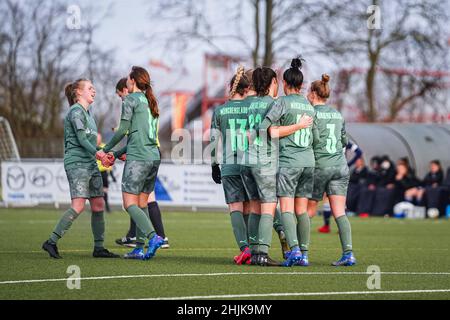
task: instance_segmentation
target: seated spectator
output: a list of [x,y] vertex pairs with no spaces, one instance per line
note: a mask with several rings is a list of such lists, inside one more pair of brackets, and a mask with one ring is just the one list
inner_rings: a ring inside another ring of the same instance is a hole
[[397,164],[395,180],[396,199],[396,203],[403,201],[408,197],[406,196],[416,191],[420,183],[411,170],[408,164],[401,161]]
[[366,215],[370,213],[372,209],[375,196],[376,189],[380,178],[381,164],[381,158],[374,156],[370,161],[370,170],[368,170],[367,175],[366,181],[360,188],[356,208],[356,212],[361,215]]
[[444,178],[444,174],[439,160],[434,160],[430,162],[430,170],[425,177],[419,187],[411,188],[405,192],[405,200],[418,205],[422,204],[422,200],[427,189],[428,188],[436,188],[441,186]]
[[380,161],[380,165],[379,180],[377,184],[378,187],[385,187],[389,189],[394,189],[395,187],[395,182],[396,170],[394,164],[387,155],[386,155],[382,157]]
[[[378,182],[373,203],[371,214],[377,216],[392,215],[394,205],[399,197],[398,195],[401,194],[401,198],[403,198],[403,192],[399,191],[398,184],[402,182],[397,179],[401,178],[403,177],[398,176],[398,170],[388,156],[382,156],[381,163],[380,178]],[[400,166],[405,170],[408,171],[408,166],[400,162]]]
[[357,210],[357,206],[360,195],[361,188],[366,184],[368,178],[369,172],[368,168],[366,166],[363,158],[358,158],[355,162],[355,168],[351,170],[350,179],[348,189],[346,206],[349,211],[354,212]]

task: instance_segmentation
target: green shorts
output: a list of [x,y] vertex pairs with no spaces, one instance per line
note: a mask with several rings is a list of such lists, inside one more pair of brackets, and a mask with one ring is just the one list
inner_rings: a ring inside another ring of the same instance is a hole
[[71,199],[80,198],[84,198],[86,199],[99,197],[103,197],[103,181],[99,170],[97,165],[95,163],[95,166],[74,168],[66,170],[66,174],[68,179],[70,189]]
[[226,203],[228,204],[232,203],[249,201],[248,200],[244,186],[241,176],[225,176],[221,178],[224,191]]
[[241,175],[240,173],[241,178],[246,194],[246,198],[249,200],[259,201],[260,200],[256,184],[256,182],[251,172],[251,168],[246,166],[241,166]]
[[276,189],[276,171],[271,167],[243,167],[243,170],[241,171],[241,175],[247,195],[250,200],[259,200],[263,203],[268,203],[277,202]]
[[346,196],[350,176],[349,169],[347,165],[342,165],[338,166],[329,167],[321,168],[315,168],[314,173],[314,184],[312,196],[310,199],[318,201],[322,200],[324,192],[329,196],[334,195],[339,195]]
[[154,191],[156,179],[160,163],[160,161],[147,161],[127,160],[125,163],[122,179],[122,192],[138,195],[141,193],[145,193],[149,194]]
[[302,168],[290,168],[280,167],[279,170],[277,180],[277,197],[300,198],[308,198],[312,197],[313,188],[314,184],[314,167]]

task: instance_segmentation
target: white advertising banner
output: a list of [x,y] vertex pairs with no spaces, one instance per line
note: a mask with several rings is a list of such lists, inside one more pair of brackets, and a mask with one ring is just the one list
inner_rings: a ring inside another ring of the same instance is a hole
[[[49,204],[56,203],[63,204],[70,203],[69,187],[62,161],[54,162],[2,162],[2,193],[3,201],[7,204],[16,205]],[[157,201],[162,205],[171,206],[214,207],[226,207],[222,187],[214,183],[211,178],[211,168],[207,165],[179,165],[163,163],[160,167],[155,189]],[[123,163],[118,161],[109,177],[109,188],[108,197],[111,205],[122,205],[121,187],[120,183],[123,169]]]

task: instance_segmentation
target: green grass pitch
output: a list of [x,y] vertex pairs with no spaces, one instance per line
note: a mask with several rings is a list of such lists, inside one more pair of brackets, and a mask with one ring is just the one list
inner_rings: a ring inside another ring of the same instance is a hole
[[[181,297],[218,297],[236,299],[450,299],[450,220],[430,220],[420,221],[373,218],[366,219],[352,218],[354,250],[359,264],[354,267],[333,268],[329,263],[340,256],[340,246],[336,225],[332,223],[332,233],[324,235],[315,232],[321,221],[320,216],[313,219],[310,257],[311,267],[269,268],[233,265],[232,258],[238,251],[235,247],[228,213],[195,213],[163,212],[163,217],[171,248],[158,251],[156,257],[150,261],[102,260],[92,258],[92,239],[90,227],[90,215],[87,211],[75,222],[72,228],[59,243],[59,248],[64,260],[52,260],[40,248],[42,243],[48,236],[62,211],[37,209],[0,209],[0,299],[135,299]],[[114,244],[114,239],[123,236],[128,227],[129,216],[123,212],[114,212],[107,216],[106,248],[123,255],[128,250]],[[381,290],[372,290],[367,287],[367,267],[375,264],[381,268]],[[81,273],[81,288],[72,290],[67,289],[67,268],[72,265],[80,266]],[[275,232],[270,255],[281,260],[281,250]],[[25,280],[43,280],[31,282]]]

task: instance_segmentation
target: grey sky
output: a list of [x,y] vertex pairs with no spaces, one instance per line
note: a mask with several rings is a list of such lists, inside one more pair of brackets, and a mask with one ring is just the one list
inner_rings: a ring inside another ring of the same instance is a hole
[[[140,65],[146,67],[150,70],[153,82],[157,91],[173,89],[194,90],[199,88],[201,79],[201,75],[203,64],[203,49],[199,49],[198,52],[192,52],[187,59],[189,63],[186,67],[189,73],[184,77],[179,77],[176,72],[169,73],[163,70],[149,66],[149,61],[153,59],[164,61],[164,53],[160,47],[149,43],[148,46],[142,36],[153,27],[149,13],[149,4],[152,1],[140,0],[129,1],[125,0],[102,0],[95,4],[100,10],[105,10],[110,6],[111,12],[110,16],[103,20],[97,33],[95,41],[104,47],[115,51],[118,64],[115,68],[126,75],[132,65]],[[88,5],[93,2],[90,0],[76,0],[69,3],[71,4]],[[180,68],[175,66],[175,70]]]

